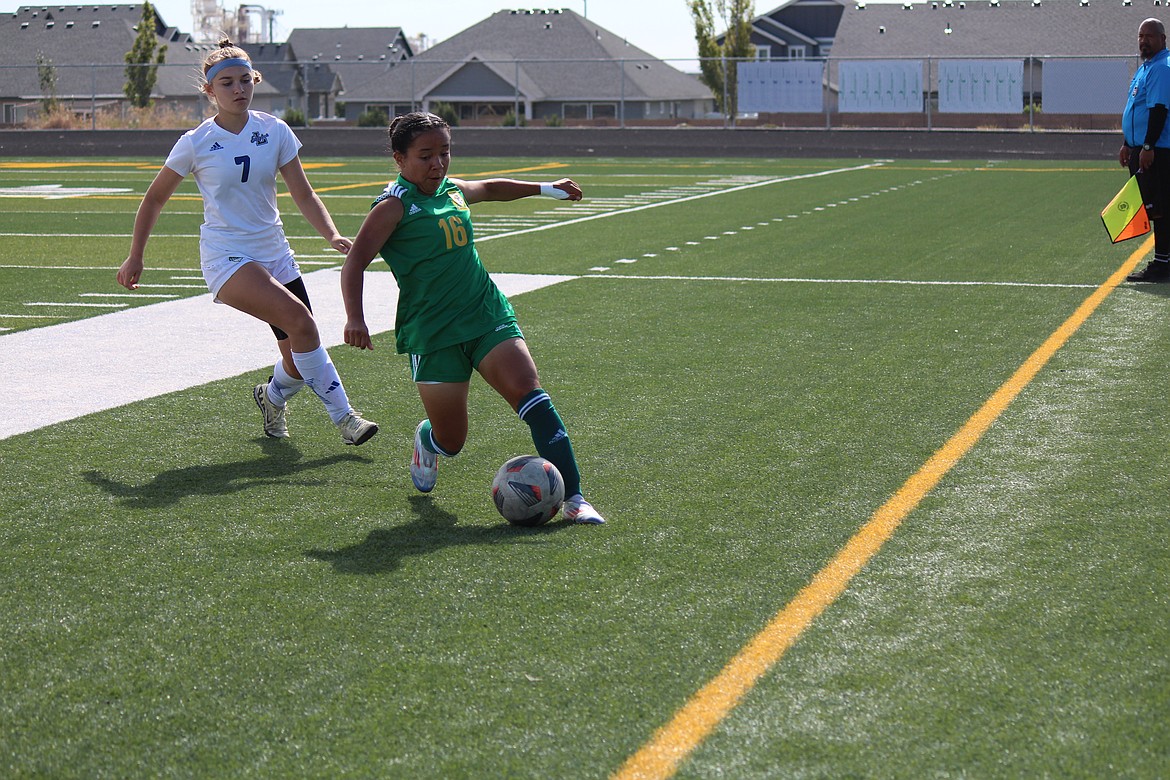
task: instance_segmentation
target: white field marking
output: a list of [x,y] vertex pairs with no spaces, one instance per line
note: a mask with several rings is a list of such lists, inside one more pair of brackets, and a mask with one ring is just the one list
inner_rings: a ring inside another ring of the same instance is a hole
[[[0,415],[0,439],[97,412],[272,366],[279,354],[268,326],[228,306],[213,304],[210,294],[138,307],[98,317],[0,335],[0,375],[36,377],[36,381],[15,382],[6,394],[4,415]],[[313,304],[323,344],[330,348],[341,344],[346,317],[339,290],[340,269],[318,270],[303,276]],[[367,317],[372,335],[392,330],[398,289],[390,272],[364,274]],[[505,295],[517,295],[577,277],[569,276],[509,274],[491,275]],[[394,351],[393,340],[380,339],[378,349]],[[250,403],[250,388],[241,388],[241,407]],[[175,327],[175,323],[189,323],[192,327]],[[350,389],[360,399],[362,390]]]
[[[1038,288],[1060,288],[1069,289],[1086,288],[1095,289],[1100,285],[1068,283],[1039,283],[988,281],[949,281],[874,279],[841,279],[762,277],[683,276],[671,275],[645,275],[623,274],[616,276],[609,275],[603,276],[584,274],[579,278],[629,279],[667,281],[703,281],[781,283],[840,284],[875,284],[921,286],[972,286]],[[616,262],[634,262],[620,260]],[[610,270],[608,269],[589,269],[593,270]]]
[[145,298],[156,299],[174,299],[180,297],[178,294],[168,293],[124,293],[87,292],[79,294],[79,297],[98,298],[122,298],[141,299]]
[[0,319],[60,319],[65,315],[40,315],[18,314],[0,314]]
[[[117,266],[106,267],[84,266],[62,266],[28,265],[0,264],[0,269],[33,270],[57,270],[80,271],[97,271],[105,273],[115,274],[119,270]],[[182,268],[148,267],[149,271],[168,272],[191,272],[191,267]],[[202,279],[201,277],[190,277]]]
[[6,332],[14,330],[12,329],[14,328],[6,327],[0,327],[0,332]]
[[25,302],[24,306],[66,307],[87,308],[123,308],[129,306],[129,304],[121,303],[89,303],[67,302]]
[[206,289],[206,285],[202,284],[140,284],[137,286],[141,289]]
[[66,188],[59,184],[48,184],[9,188],[0,188],[0,198],[31,198],[54,199],[73,198],[91,195],[99,195],[118,194],[131,192],[130,188],[108,188],[74,187]]
[[731,187],[633,207],[584,216],[579,218],[556,222],[510,233],[483,237],[476,241],[485,241],[508,236],[514,236],[577,224],[597,219],[601,219],[712,197],[783,183],[822,177],[840,173],[855,172],[882,166],[880,163],[868,163],[852,167],[833,169],[811,173],[756,181]]
[[[39,238],[123,238],[127,239],[132,238],[132,233],[12,233],[6,232],[2,234],[6,237]],[[199,239],[199,234],[170,234],[152,233],[151,238],[170,238]]]

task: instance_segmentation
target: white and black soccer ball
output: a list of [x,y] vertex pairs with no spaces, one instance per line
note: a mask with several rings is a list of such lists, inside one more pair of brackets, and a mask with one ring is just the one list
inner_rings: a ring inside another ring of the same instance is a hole
[[559,512],[565,497],[563,478],[555,465],[543,458],[531,455],[523,455],[509,459],[498,471],[492,483],[492,497],[497,510],[510,523],[518,526],[533,527],[545,524]]

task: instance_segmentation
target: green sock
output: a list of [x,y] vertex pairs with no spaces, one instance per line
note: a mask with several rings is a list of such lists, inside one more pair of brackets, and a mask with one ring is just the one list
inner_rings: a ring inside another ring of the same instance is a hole
[[522,399],[518,412],[519,416],[529,427],[538,455],[553,463],[560,472],[565,484],[565,498],[580,493],[580,475],[571,443],[562,420],[553,406],[550,398],[546,392],[538,387]]
[[431,434],[431,420],[423,420],[422,427],[419,431],[419,438],[422,442],[422,448],[434,455],[441,455],[444,457],[455,457],[455,453],[450,453],[441,447]]

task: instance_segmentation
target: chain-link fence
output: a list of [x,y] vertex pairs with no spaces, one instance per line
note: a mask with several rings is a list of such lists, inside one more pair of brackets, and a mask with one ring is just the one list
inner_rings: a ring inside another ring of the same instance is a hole
[[[293,124],[383,125],[391,116],[420,108],[433,111],[460,125],[643,126],[711,126],[744,127],[1077,130],[1117,130],[1138,58],[1025,55],[1008,57],[846,59],[665,61],[654,59],[602,60],[436,60],[423,58],[389,61],[350,60],[254,63],[264,77],[255,89],[253,108],[286,117]],[[212,106],[200,89],[201,77],[197,64],[159,65],[150,108],[135,108],[126,93],[127,64],[60,65],[43,62],[26,66],[0,66],[0,119],[5,127],[71,127],[81,129],[141,127],[188,127],[210,114]]]

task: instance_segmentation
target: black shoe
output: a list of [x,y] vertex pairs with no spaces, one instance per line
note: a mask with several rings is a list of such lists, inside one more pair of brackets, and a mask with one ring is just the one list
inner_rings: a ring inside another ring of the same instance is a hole
[[1151,261],[1141,271],[1130,274],[1126,277],[1126,281],[1133,282],[1142,282],[1157,283],[1170,282],[1170,262],[1160,261]]

